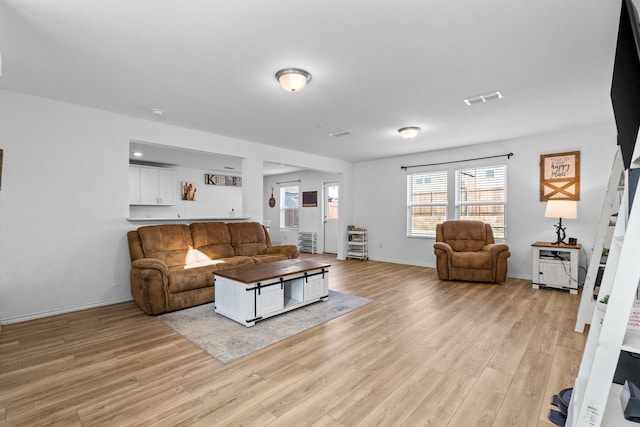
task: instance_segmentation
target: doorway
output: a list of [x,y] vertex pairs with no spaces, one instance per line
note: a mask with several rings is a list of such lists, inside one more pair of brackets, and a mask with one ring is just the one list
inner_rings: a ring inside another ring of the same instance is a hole
[[339,182],[325,182],[323,185],[323,212],[324,246],[323,253],[337,254],[338,246],[338,230],[339,208]]

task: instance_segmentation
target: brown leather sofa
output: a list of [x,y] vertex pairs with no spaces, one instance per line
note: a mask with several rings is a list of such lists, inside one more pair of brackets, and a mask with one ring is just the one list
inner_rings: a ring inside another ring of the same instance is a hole
[[268,232],[260,223],[254,222],[231,223],[215,222],[201,222],[189,224],[166,224],[140,227],[127,233],[131,262],[130,276],[131,292],[136,303],[146,314],[159,314],[214,301],[215,272],[223,270],[288,259],[297,258],[299,254],[296,245],[272,246]]
[[436,242],[433,247],[436,256],[438,277],[442,280],[453,280],[487,282],[495,283],[505,281],[507,272],[507,260],[510,256],[509,247],[505,244],[495,244],[491,226],[480,221],[446,221],[436,226]]

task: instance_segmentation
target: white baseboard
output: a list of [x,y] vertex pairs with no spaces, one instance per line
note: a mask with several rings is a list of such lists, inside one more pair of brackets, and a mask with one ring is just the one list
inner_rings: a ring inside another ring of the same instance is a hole
[[46,317],[93,308],[115,304],[134,300],[131,296],[123,297],[86,304],[79,305],[53,310],[6,318],[0,318],[0,331],[1,329],[1,325],[5,325],[27,321],[36,319]]

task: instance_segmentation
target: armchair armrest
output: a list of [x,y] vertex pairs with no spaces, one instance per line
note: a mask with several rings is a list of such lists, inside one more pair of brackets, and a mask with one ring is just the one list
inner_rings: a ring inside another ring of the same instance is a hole
[[285,256],[289,259],[298,258],[299,254],[298,247],[295,245],[278,245],[276,246],[271,246],[267,248],[266,253],[273,255],[280,255],[280,254]]
[[450,245],[444,242],[435,242],[434,245],[434,251],[437,256],[438,254],[438,250],[442,251],[448,256],[452,255],[453,251]]
[[157,314],[166,312],[169,275],[169,270],[166,264],[161,260],[149,258],[142,258],[132,262],[130,271],[131,293],[137,305],[147,314]]
[[488,245],[483,246],[482,251],[489,252],[494,258],[498,256],[501,252],[509,251],[509,249],[508,245],[504,244],[488,244]]

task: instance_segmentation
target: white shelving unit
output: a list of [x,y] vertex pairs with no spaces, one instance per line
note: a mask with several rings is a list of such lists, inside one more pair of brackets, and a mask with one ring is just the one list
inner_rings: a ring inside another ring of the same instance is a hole
[[576,379],[568,412],[566,425],[570,427],[628,426],[637,426],[637,424],[624,419],[619,398],[621,387],[612,383],[621,349],[640,354],[640,335],[637,331],[628,329],[627,325],[640,280],[640,268],[638,268],[637,255],[640,251],[640,197],[635,197],[634,206],[627,218],[627,195],[629,190],[627,185],[623,194],[609,254],[600,289],[600,295],[610,295],[606,311],[593,310],[591,325],[577,379]]
[[[613,237],[612,217],[618,214],[624,189],[624,169],[621,151],[619,148],[615,156],[604,202],[600,217],[599,224],[595,239],[593,250],[586,275],[575,327],[576,332],[583,333],[585,325],[590,323],[593,315],[595,306],[597,301],[594,298],[594,287],[598,284],[597,281],[599,271],[602,266],[601,261],[602,252],[604,248],[610,248]],[[599,299],[606,294],[598,291]]]
[[368,237],[366,228],[349,227],[348,232],[348,242],[347,259],[350,258],[364,260],[368,259]]
[[304,252],[313,254],[317,253],[317,232],[307,232],[299,231],[298,234],[298,247],[300,252]]

